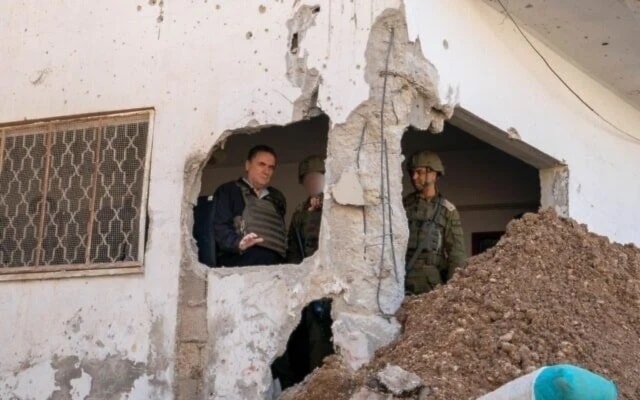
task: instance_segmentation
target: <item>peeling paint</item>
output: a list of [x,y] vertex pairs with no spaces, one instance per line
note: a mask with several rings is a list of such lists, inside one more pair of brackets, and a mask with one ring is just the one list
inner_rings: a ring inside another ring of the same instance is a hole
[[82,372],[80,368],[80,359],[76,356],[69,356],[60,358],[60,357],[55,356],[51,364],[52,368],[56,369],[55,376],[55,382],[58,389],[51,394],[49,400],[73,400],[72,393],[71,394],[72,389],[71,380],[80,378],[82,376]]
[[71,398],[75,400],[76,399],[80,399],[84,400],[90,393],[92,380],[91,376],[83,371],[80,377],[70,380],[71,388]]
[[2,388],[0,392],[4,398],[21,400],[42,399],[47,399],[56,388],[54,379],[55,371],[52,367],[49,362],[40,362],[42,363],[33,364],[30,368],[20,371],[13,376],[4,378],[2,384]]
[[91,384],[91,388],[86,400],[119,400],[123,394],[128,393],[132,388],[134,383],[145,371],[145,364],[122,358],[116,355],[112,355],[103,360],[82,360],[81,367],[92,379]]
[[289,40],[290,46],[286,54],[287,70],[287,78],[294,86],[302,89],[300,96],[293,102],[293,111],[292,120],[298,120],[312,116],[313,108],[317,106],[318,90],[321,80],[320,74],[316,68],[308,68],[307,63],[308,53],[301,47],[307,30],[314,26],[316,17],[320,9],[320,5],[304,5],[299,7],[292,19],[287,22],[287,27],[289,31]]
[[145,373],[145,364],[127,359],[120,355],[111,355],[104,359],[82,359],[77,355],[70,355],[64,356],[54,355],[51,362],[35,364],[28,368],[18,373],[11,379],[4,381],[4,388],[0,389],[3,398],[22,400],[38,399],[57,400],[73,400],[77,399],[94,400],[120,400],[122,396],[131,392],[135,381]]
[[165,345],[164,320],[161,318],[156,318],[152,323],[151,329],[149,335],[150,347],[147,359],[146,372],[149,377],[149,383],[153,386],[156,391],[165,392],[169,391],[166,375],[170,367],[169,352]]
[[569,217],[569,170],[565,165],[560,167],[550,168],[540,170],[541,196],[541,209],[553,208],[560,216]]

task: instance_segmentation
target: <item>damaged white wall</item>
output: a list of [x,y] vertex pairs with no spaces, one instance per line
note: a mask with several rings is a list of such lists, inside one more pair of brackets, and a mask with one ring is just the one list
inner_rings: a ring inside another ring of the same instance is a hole
[[[288,24],[299,37],[297,53],[288,56],[290,65],[297,68],[302,63],[308,68],[316,67],[313,61],[319,57],[329,71],[328,54],[340,61],[332,68],[362,70],[369,85],[362,86],[365,96],[356,105],[345,107],[344,93],[325,89],[346,78],[357,91],[361,82],[348,76],[332,76],[321,67],[320,106],[336,122],[329,133],[327,168],[327,187],[319,252],[302,265],[209,272],[208,317],[211,345],[207,370],[206,393],[209,398],[257,398],[265,396],[270,390],[269,363],[282,351],[304,305],[315,298],[333,296],[334,340],[348,364],[356,368],[368,360],[376,348],[392,340],[399,330],[398,322],[384,314],[393,314],[403,298],[403,273],[400,269],[407,231],[401,203],[401,135],[410,124],[425,130],[431,123],[441,126],[443,117],[452,109],[439,103],[431,81],[434,72],[415,46],[408,42],[402,12],[387,9],[380,18],[383,7],[368,10],[349,3],[350,11],[328,8],[323,4],[320,11],[314,13],[315,7],[301,8]],[[380,113],[383,94],[389,104],[383,115],[388,163],[382,156]],[[388,67],[389,83],[384,88],[385,61],[391,55]],[[327,43],[324,33],[335,34],[339,31],[339,35]],[[362,23],[373,16],[377,19],[373,27]],[[301,80],[315,78],[313,72],[294,70],[308,75]],[[335,23],[336,19],[351,20],[351,24]],[[328,33],[315,27],[330,26]],[[439,107],[441,111],[432,113],[432,107]]]
[[[407,232],[401,206],[400,137],[408,123],[425,130],[433,118],[438,126],[459,97],[462,106],[502,129],[516,127],[522,139],[570,165],[570,214],[616,240],[640,242],[640,234],[632,225],[640,213],[635,206],[639,198],[637,148],[614,135],[560,86],[502,17],[484,5],[473,1],[405,1],[410,40],[420,37],[419,46],[412,46],[403,32],[404,12],[390,12],[371,29],[385,9],[399,9],[401,0],[315,1],[198,1],[183,3],[170,1],[87,3],[78,0],[47,5],[34,1],[0,3],[0,15],[4,15],[0,65],[0,122],[146,107],[155,107],[149,200],[150,228],[143,275],[0,283],[0,314],[4,320],[0,356],[0,398],[106,399],[128,394],[130,399],[173,399],[178,280],[182,268],[208,275],[206,368],[202,377],[209,398],[258,398],[269,391],[268,364],[283,347],[303,304],[327,294],[333,296],[336,343],[352,366],[367,360],[374,348],[392,340],[399,326],[379,315],[379,307],[392,314],[402,301],[402,271],[394,277],[389,240],[380,263],[381,237],[389,231],[389,220],[383,230],[380,189],[380,109],[384,66],[391,28],[395,27],[385,112],[396,264],[401,265]],[[251,268],[241,271],[207,271],[196,262],[190,238],[190,205],[199,192],[199,169],[205,164],[208,151],[226,131],[252,126],[289,123],[305,114],[319,83],[318,105],[331,119],[327,180],[328,192],[321,240],[324,250],[301,267]],[[640,125],[639,113],[544,48],[575,86],[617,123],[634,132]],[[364,122],[368,123],[358,176],[363,188],[368,231],[363,235],[363,207],[335,203],[331,188],[347,170],[355,171],[357,149]],[[300,28],[298,51],[290,53],[290,34]],[[381,298],[377,298],[378,275],[382,276]]]

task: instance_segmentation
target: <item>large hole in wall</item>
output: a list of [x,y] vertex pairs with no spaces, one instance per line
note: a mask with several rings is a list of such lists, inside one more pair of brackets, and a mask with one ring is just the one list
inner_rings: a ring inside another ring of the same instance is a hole
[[301,310],[301,320],[288,339],[285,352],[274,360],[271,366],[272,377],[276,380],[278,386],[276,392],[284,390],[300,382],[316,368],[321,366],[325,357],[334,353],[333,338],[331,327],[333,322],[331,316],[331,299],[325,298],[313,301]]
[[[287,229],[287,239],[291,238],[290,232],[295,228],[300,229],[294,240],[287,240],[287,246],[297,246],[297,252],[288,252],[282,263],[299,263],[305,258],[312,256],[317,249],[320,226],[319,221],[322,210],[318,210],[318,224],[312,224],[308,218],[302,225],[290,223],[300,206],[308,204],[309,196],[307,181],[300,178],[300,162],[310,156],[317,156],[321,166],[326,157],[327,139],[330,121],[326,114],[283,126],[272,126],[261,128],[242,129],[232,133],[215,145],[210,157],[201,174],[201,189],[194,212],[193,234],[196,240],[199,262],[213,268],[235,266],[231,272],[242,273],[244,269],[233,265],[225,265],[224,258],[219,258],[220,251],[216,241],[216,230],[212,229],[215,218],[215,204],[220,195],[217,189],[222,185],[247,177],[245,170],[249,150],[257,145],[267,145],[275,151],[277,158],[276,166],[269,185],[281,192],[286,201],[286,212],[284,216],[284,225]],[[300,316],[300,322],[291,335],[284,353],[279,355],[271,371],[280,386],[287,387],[303,380],[305,376],[321,363],[326,355],[333,353],[331,307],[331,299],[318,299],[304,307]],[[268,269],[272,267],[259,262],[253,265]],[[315,230],[315,242],[313,238],[311,230]],[[325,187],[320,185],[320,195]],[[316,163],[312,170],[318,168]]]
[[509,221],[527,212],[536,212],[540,206],[540,181],[538,169],[518,159],[451,124],[446,123],[443,133],[431,134],[411,128],[403,135],[402,148],[406,159],[403,180],[403,195],[407,195],[414,190],[406,165],[412,154],[426,150],[436,153],[444,164],[445,174],[437,180],[438,191],[458,209],[463,228],[466,256],[479,254],[494,245],[502,235]]
[[[272,126],[253,131],[249,134],[242,130],[227,137],[223,143],[218,143],[202,173],[201,190],[197,205],[194,209],[194,234],[198,248],[198,258],[200,262],[211,267],[227,266],[216,243],[215,235],[211,228],[214,216],[215,192],[222,184],[246,177],[245,166],[249,150],[256,145],[267,145],[277,153],[277,164],[269,185],[280,191],[286,200],[285,227],[289,228],[296,207],[308,199],[309,195],[299,180],[299,163],[308,156],[318,156],[322,159],[326,158],[327,138],[329,127],[329,118],[323,114],[316,117],[283,126]],[[304,235],[297,234],[292,245],[305,247]],[[300,262],[299,258],[292,261],[289,253],[282,261],[282,263]],[[307,245],[304,257],[310,257],[312,253]]]

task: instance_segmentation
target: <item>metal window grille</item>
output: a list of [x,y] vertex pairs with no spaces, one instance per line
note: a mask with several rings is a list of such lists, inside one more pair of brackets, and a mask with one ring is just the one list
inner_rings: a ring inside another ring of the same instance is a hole
[[125,115],[97,117],[0,128],[0,267],[23,267],[103,265],[115,266],[142,262],[146,208],[146,185],[149,130],[149,112]]

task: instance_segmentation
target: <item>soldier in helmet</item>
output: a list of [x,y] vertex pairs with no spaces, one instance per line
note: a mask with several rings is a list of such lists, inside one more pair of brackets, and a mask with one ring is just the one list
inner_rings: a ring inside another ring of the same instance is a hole
[[300,263],[304,258],[313,254],[318,249],[318,243],[322,210],[322,206],[325,168],[323,159],[319,156],[309,156],[300,162],[298,169],[298,177],[299,183],[303,185],[308,195],[307,199],[297,206],[291,220],[288,233],[287,260],[291,263]]
[[[333,352],[331,325],[331,299],[320,299],[313,301],[303,309],[300,323],[291,336],[284,354],[275,361],[272,367],[273,376],[279,380],[283,390],[303,380],[306,375],[321,365],[324,358]],[[322,208],[325,166],[321,156],[310,156],[300,162],[298,170],[299,183],[303,185],[308,195],[307,199],[298,206],[293,214],[288,233],[287,261],[291,263],[301,263],[305,257],[311,256],[318,248]]]
[[410,233],[407,251],[406,277],[405,288],[408,293],[417,294],[428,292],[438,285],[446,283],[452,276],[456,268],[460,267],[464,264],[466,257],[463,238],[463,232],[459,214],[454,205],[440,194],[437,187],[437,180],[444,175],[444,167],[437,154],[427,151],[422,151],[415,154],[409,159],[408,168],[415,191],[404,198],[403,202],[409,224]]

